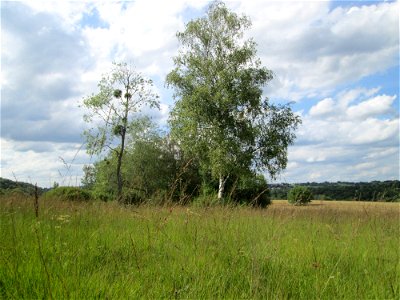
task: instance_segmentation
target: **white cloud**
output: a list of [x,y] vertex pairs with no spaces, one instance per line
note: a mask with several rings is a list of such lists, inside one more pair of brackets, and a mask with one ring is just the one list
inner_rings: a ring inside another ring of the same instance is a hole
[[397,96],[395,95],[391,96],[385,95],[380,95],[371,99],[364,101],[359,104],[349,107],[347,111],[347,115],[351,118],[357,118],[361,119],[371,117],[377,116],[389,113],[393,111],[392,105]]
[[289,157],[291,162],[298,163],[319,163],[327,161],[331,162],[346,162],[351,158],[353,154],[353,150],[352,148],[340,145],[341,146],[333,145],[328,146],[322,145],[295,145],[289,149]]
[[163,79],[167,73],[172,67],[172,58],[176,53],[178,44],[175,35],[177,31],[184,29],[184,22],[181,14],[187,8],[198,9],[205,5],[206,1],[159,1],[139,0],[132,2],[126,2],[122,5],[114,2],[102,3],[96,7],[100,16],[105,22],[109,24],[109,28],[84,28],[84,34],[90,42],[91,52],[98,58],[105,60],[118,60],[133,61],[139,69],[149,76],[157,76]]
[[[384,94],[365,99],[362,97],[366,94],[371,95],[370,91],[378,91],[378,89],[366,90],[356,89],[343,93],[339,93],[339,99],[334,100],[331,98],[323,99],[315,105],[310,108],[309,114],[303,115],[303,124],[299,131],[299,140],[302,142],[323,143],[327,145],[337,144],[356,145],[387,142],[385,143],[394,143],[398,140],[399,128],[399,122],[398,117],[392,105],[397,95],[390,96]],[[356,100],[360,103],[351,106],[348,104]],[[386,114],[390,114],[385,118],[381,117]],[[340,96],[344,95],[344,101]]]
[[399,153],[399,151],[398,147],[390,147],[386,149],[371,149],[367,155],[362,158],[366,159],[373,159],[385,157],[394,155]]
[[[383,147],[377,147],[367,148],[365,147],[357,148],[345,146],[325,147],[322,145],[313,145],[309,146],[295,146],[290,150],[288,167],[278,180],[285,182],[310,182],[315,181],[319,182],[326,181],[362,181],[399,179],[399,150],[395,149],[380,156],[369,157],[369,153],[378,153],[387,150]],[[314,155],[326,155],[326,160],[322,161],[308,161],[306,160]]]
[[352,144],[358,145],[369,144],[378,144],[382,142],[388,142],[391,144],[398,143],[399,137],[399,119],[389,120],[382,120],[370,118],[366,120],[359,123],[358,126],[355,124],[345,124],[348,126],[344,126],[344,131],[346,130],[349,132],[348,137]]
[[360,163],[353,166],[350,168],[357,170],[363,170],[374,169],[376,166],[376,162],[362,162],[364,163]]
[[237,10],[242,11],[251,16],[254,25],[249,35],[254,37],[260,49],[259,53],[265,65],[275,71],[279,83],[273,95],[297,101],[303,97],[316,92],[323,92],[330,93],[337,85],[357,81],[366,76],[386,69],[391,66],[398,64],[399,40],[399,31],[398,27],[399,15],[399,2],[389,3],[381,3],[377,5],[366,5],[356,8],[344,8],[338,7],[333,10],[329,9],[330,3],[326,1],[318,1],[314,2],[306,1],[242,1]]
[[313,120],[308,117],[304,119],[302,128],[299,131],[299,140],[303,143],[323,143],[329,145],[335,144],[358,145],[378,143],[386,142],[392,144],[398,140],[399,124],[399,120],[385,120],[373,119],[371,118],[357,122],[358,121],[344,121],[339,118],[335,119],[328,119],[324,121],[320,120]]
[[358,87],[353,89],[343,91],[339,93],[337,97],[338,101],[338,106],[343,110],[344,110],[352,103],[356,100],[360,98],[360,99],[364,99],[375,95],[382,89],[379,87],[369,89],[363,88]]
[[20,1],[31,8],[34,14],[46,13],[49,14],[56,15],[60,21],[64,29],[68,31],[75,28],[77,24],[82,18],[84,14],[89,12],[94,4],[87,1],[57,1],[49,0],[45,1],[41,0],[27,0],[23,1]]
[[311,107],[309,114],[312,116],[323,116],[328,115],[335,112],[335,105],[334,101],[330,98],[326,98],[319,102],[315,106]]
[[285,181],[323,181],[327,178],[332,181],[346,181],[399,179],[399,122],[398,113],[394,110],[393,105],[396,95],[377,94],[381,90],[377,88],[369,89],[357,88],[338,93],[335,97],[322,100],[310,108],[309,113],[302,113],[303,123],[298,133],[298,139],[294,146],[289,149],[289,164],[281,179]]
[[1,138],[1,176],[12,179],[17,179],[18,181],[29,182],[33,184],[37,183],[41,187],[51,187],[55,181],[63,185],[79,185],[82,174],[82,168],[84,164],[91,161],[80,144],[62,143],[28,142],[17,142]]

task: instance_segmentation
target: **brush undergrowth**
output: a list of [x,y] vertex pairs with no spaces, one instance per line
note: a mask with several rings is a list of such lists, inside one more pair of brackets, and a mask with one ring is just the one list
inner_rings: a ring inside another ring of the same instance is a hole
[[19,198],[0,199],[0,298],[49,298],[53,299],[72,298],[82,299],[93,298],[213,298],[257,298],[268,299],[287,298],[310,299],[396,299],[400,298],[399,285],[399,205],[393,204],[371,208],[366,206],[359,210],[346,211],[323,207],[281,207],[272,205],[266,209],[258,209],[227,207],[200,208],[196,207],[125,207],[112,203],[89,202],[79,203],[46,199],[40,201],[40,218],[35,218],[32,201]]

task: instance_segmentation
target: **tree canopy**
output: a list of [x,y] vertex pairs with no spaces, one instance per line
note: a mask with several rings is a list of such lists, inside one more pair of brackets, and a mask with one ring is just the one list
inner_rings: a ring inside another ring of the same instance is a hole
[[116,178],[118,185],[118,198],[121,198],[123,183],[121,169],[126,143],[127,133],[131,126],[137,116],[136,113],[140,112],[143,106],[155,107],[159,108],[158,96],[152,90],[152,81],[144,78],[143,76],[125,63],[114,63],[111,72],[103,77],[98,85],[99,89],[99,93],[90,96],[83,100],[83,105],[89,112],[84,116],[84,120],[94,126],[84,132],[87,142],[87,150],[89,154],[100,154],[107,150],[115,153],[117,158],[116,173]]
[[174,88],[176,101],[170,116],[171,135],[185,152],[197,158],[203,169],[211,170],[212,176],[219,179],[219,190],[218,197],[222,198],[226,181],[230,175],[245,174],[254,171],[267,171],[273,178],[287,166],[287,147],[293,143],[295,136],[294,131],[300,122],[300,118],[294,114],[288,105],[278,106],[271,104],[267,98],[263,98],[263,88],[273,77],[272,71],[261,65],[261,61],[256,55],[256,44],[252,39],[244,40],[242,35],[251,25],[249,18],[232,13],[222,2],[216,1],[209,6],[206,16],[189,22],[183,32],[178,32],[177,37],[181,45],[179,55],[174,58],[175,67],[167,76],[167,84]]

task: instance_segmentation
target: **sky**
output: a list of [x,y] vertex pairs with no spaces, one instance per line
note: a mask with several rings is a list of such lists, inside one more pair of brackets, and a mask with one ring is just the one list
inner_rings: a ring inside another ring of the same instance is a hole
[[[87,2],[83,1],[30,1],[1,1],[1,177],[28,182],[44,187],[52,186],[54,182],[64,185],[80,185],[83,165],[95,162],[96,158],[86,154],[82,132],[87,126],[82,117],[85,112],[80,106],[84,97],[97,92],[97,83],[110,69],[113,61],[133,64],[138,72],[153,80],[161,101],[161,110],[144,110],[160,126],[166,127],[169,111],[174,103],[173,92],[164,85],[166,75],[173,67],[173,57],[177,55],[179,47],[176,35],[190,20],[204,15],[209,2],[204,0],[151,0]],[[253,25],[246,33],[246,38],[253,38],[257,44],[257,54],[263,65],[274,72],[275,78],[263,91],[273,104],[293,102],[292,109],[301,116],[303,123],[298,129],[296,143],[288,148],[288,168],[277,178],[276,182],[370,181],[399,179],[399,1],[291,1],[233,0],[224,2],[234,12],[249,16]]]

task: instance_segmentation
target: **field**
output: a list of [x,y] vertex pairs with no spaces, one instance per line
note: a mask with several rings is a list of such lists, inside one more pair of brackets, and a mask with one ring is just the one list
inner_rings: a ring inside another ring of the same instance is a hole
[[36,219],[32,199],[9,198],[0,200],[0,298],[48,298],[52,299],[75,298],[79,299],[98,298],[151,298],[206,298],[319,299],[400,299],[399,224],[400,204],[395,203],[331,202],[315,201],[304,207],[289,206],[286,201],[275,201],[266,209],[231,207],[198,208],[194,207],[123,207],[113,203],[77,203],[49,200],[40,202],[39,218]]

